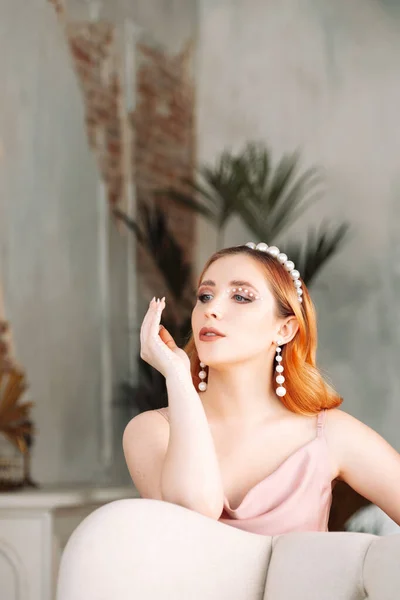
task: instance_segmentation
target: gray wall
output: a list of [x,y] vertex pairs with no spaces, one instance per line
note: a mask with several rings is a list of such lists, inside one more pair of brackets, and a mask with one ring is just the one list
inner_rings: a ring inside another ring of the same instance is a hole
[[[119,384],[134,374],[141,314],[137,314],[134,248],[107,217],[107,208],[94,157],[89,149],[84,124],[84,106],[61,26],[53,6],[46,0],[6,0],[0,8],[0,70],[2,82],[0,101],[0,281],[4,291],[6,315],[12,326],[16,357],[26,371],[30,388],[25,398],[36,402],[33,417],[37,431],[32,463],[34,479],[43,484],[74,482],[99,482],[129,480],[121,450],[121,434],[129,415],[111,405]],[[124,57],[124,49],[134,48],[135,36],[154,39],[171,51],[178,50],[195,33],[196,1],[173,0],[128,2],[124,0],[86,3],[78,0],[64,2],[69,19],[108,18],[119,27],[121,58],[134,69],[134,56]],[[126,96],[134,103],[132,90]]]
[[[298,0],[199,0],[198,94],[198,139],[199,161],[212,161],[224,147],[238,148],[250,139],[261,139],[269,144],[276,160],[283,152],[301,148],[305,165],[318,164],[325,168],[328,188],[325,198],[284,236],[301,240],[309,225],[320,223],[324,216],[334,221],[348,219],[352,226],[351,237],[343,250],[324,270],[311,290],[319,315],[320,340],[319,361],[345,399],[343,408],[379,431],[400,450],[400,381],[399,377],[400,337],[399,311],[400,271],[398,266],[400,254],[400,133],[398,122],[400,99],[400,13],[394,2],[363,1]],[[209,255],[211,229],[202,221],[199,226],[198,269]],[[233,222],[224,245],[249,241],[249,235]]]
[[76,479],[92,479],[100,468],[99,435],[100,423],[96,406],[101,387],[100,362],[100,325],[102,317],[98,291],[98,210],[97,199],[98,179],[95,165],[87,146],[83,122],[83,107],[63,36],[52,7],[38,0],[27,3],[22,0],[2,4],[0,23],[0,69],[3,85],[0,101],[0,136],[3,154],[0,164],[1,250],[1,278],[4,290],[6,315],[12,325],[16,356],[26,371],[30,389],[27,395],[37,404],[33,416],[38,431],[33,456],[33,477],[41,482]]
[[[397,371],[400,331],[397,316],[400,286],[398,229],[400,133],[396,130],[399,101],[400,15],[393,2],[357,2],[231,1],[191,0],[102,3],[101,15],[122,24],[126,19],[170,49],[178,48],[198,30],[198,158],[211,161],[224,146],[237,147],[252,137],[267,140],[277,157],[284,151],[301,146],[305,165],[317,163],[325,166],[329,190],[323,201],[289,233],[299,239],[311,223],[319,223],[323,216],[352,221],[353,234],[344,251],[327,266],[312,289],[320,317],[320,360],[346,401],[344,408],[380,431],[399,449],[400,392]],[[12,325],[17,357],[26,370],[30,386],[27,396],[36,402],[34,417],[38,430],[33,459],[33,476],[41,482],[118,479],[126,476],[120,453],[119,430],[111,441],[105,419],[116,420],[109,402],[118,382],[129,374],[127,284],[128,263],[126,241],[112,226],[104,226],[103,200],[95,162],[87,146],[82,101],[61,29],[52,6],[45,0],[7,0],[0,9],[0,71],[3,83],[0,106],[0,267],[8,317]],[[202,221],[199,228],[198,268],[208,254],[210,231]],[[87,18],[87,3],[69,0],[72,17]],[[235,222],[229,230],[226,244],[248,240]],[[99,258],[101,238],[108,248],[111,270]],[[113,443],[114,457],[111,465],[104,453],[105,441]],[[103,275],[110,277],[109,297],[104,298]],[[132,326],[138,330],[142,314]]]

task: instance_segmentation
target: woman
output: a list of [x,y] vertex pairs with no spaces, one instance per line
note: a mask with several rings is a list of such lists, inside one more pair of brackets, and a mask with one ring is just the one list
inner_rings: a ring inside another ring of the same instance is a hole
[[175,503],[227,524],[258,534],[273,535],[294,531],[327,531],[333,482],[341,479],[388,514],[396,523],[400,524],[400,455],[379,435],[361,422],[339,409],[342,400],[324,380],[315,365],[316,341],[315,311],[307,290],[292,262],[274,246],[248,244],[219,251],[209,259],[200,277],[197,302],[192,313],[192,338],[183,352],[159,322],[166,300],[152,300],[141,329],[141,357],[165,376],[168,395],[168,408],[140,413],[125,428],[123,444],[127,464],[134,483],[141,496]]

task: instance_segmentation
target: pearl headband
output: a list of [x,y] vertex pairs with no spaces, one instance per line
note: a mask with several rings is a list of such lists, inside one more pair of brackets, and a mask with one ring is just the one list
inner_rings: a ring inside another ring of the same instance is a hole
[[302,294],[303,296],[302,284],[299,271],[295,269],[295,264],[290,260],[288,258],[286,254],[280,252],[279,248],[275,246],[269,246],[263,242],[256,244],[252,242],[249,242],[244,245],[254,250],[258,250],[269,254],[278,260],[282,265],[290,274],[293,280],[296,290],[298,299],[301,304],[302,302]]

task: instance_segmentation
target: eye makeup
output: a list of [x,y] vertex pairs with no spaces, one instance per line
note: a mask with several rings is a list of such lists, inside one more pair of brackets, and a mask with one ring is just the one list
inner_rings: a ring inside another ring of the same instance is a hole
[[242,287],[230,287],[225,290],[226,295],[234,294],[241,295],[244,293],[249,299],[253,300],[257,300],[262,299],[260,295],[255,293],[249,289]]
[[[246,301],[238,303],[250,303],[256,300],[260,300],[264,299],[261,296],[250,289],[241,286],[237,287],[232,287],[232,286],[225,289],[223,293],[226,296],[240,296]],[[203,296],[212,295],[212,293],[208,293],[206,290],[202,291],[203,284],[200,288],[197,297],[202,302],[207,302],[203,299]]]
[[[229,287],[246,289],[251,288],[251,291],[256,294],[259,295],[259,291],[257,289],[251,282],[243,280],[236,279],[231,281],[230,281],[228,285]],[[217,286],[216,285],[215,281],[211,280],[203,280],[199,286],[199,290],[202,286],[215,288]]]

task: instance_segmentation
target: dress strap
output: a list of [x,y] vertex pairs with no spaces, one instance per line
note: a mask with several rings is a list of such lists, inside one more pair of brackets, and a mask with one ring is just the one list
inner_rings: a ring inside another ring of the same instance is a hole
[[168,408],[166,407],[158,409],[156,409],[158,413],[159,412],[169,423],[168,412]]
[[317,437],[322,437],[323,435],[325,419],[326,411],[328,409],[324,409],[319,412],[317,420]]

